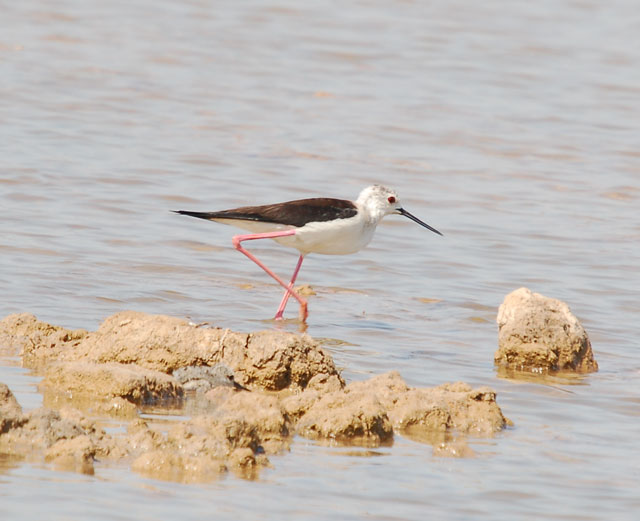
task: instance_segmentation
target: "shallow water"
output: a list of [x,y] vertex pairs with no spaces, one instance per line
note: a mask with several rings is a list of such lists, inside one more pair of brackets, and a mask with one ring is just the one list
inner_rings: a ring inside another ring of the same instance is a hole
[[[125,520],[226,518],[271,519],[632,519],[640,506],[640,460],[637,449],[640,413],[640,360],[638,354],[640,259],[638,212],[640,193],[640,12],[635,1],[447,2],[270,3],[257,0],[226,5],[197,2],[47,2],[34,0],[3,5],[0,38],[0,316],[29,310],[43,320],[69,327],[95,328],[106,316],[124,309],[168,314],[246,331],[269,327],[281,293],[255,266],[231,248],[232,228],[170,214],[171,209],[211,210],[314,196],[355,197],[362,188],[377,181],[397,188],[407,209],[446,234],[443,239],[398,216],[386,218],[368,249],[347,257],[308,256],[299,279],[318,293],[310,299],[309,334],[323,339],[349,382],[396,368],[412,386],[462,380],[497,389],[499,405],[515,425],[493,439],[473,441],[477,459],[434,459],[430,447],[397,436],[394,445],[371,452],[328,448],[300,439],[253,483],[228,476],[213,484],[190,486],[146,480],[120,467],[99,466],[95,477],[56,472],[45,466],[0,460],[0,518]],[[568,302],[589,333],[601,371],[583,378],[516,381],[498,377],[492,362],[497,342],[495,315],[504,295],[521,286]],[[1,359],[0,376],[27,410],[40,405],[36,378],[20,367],[16,358]],[[297,254],[270,244],[254,244],[254,252],[285,277],[293,269]]]

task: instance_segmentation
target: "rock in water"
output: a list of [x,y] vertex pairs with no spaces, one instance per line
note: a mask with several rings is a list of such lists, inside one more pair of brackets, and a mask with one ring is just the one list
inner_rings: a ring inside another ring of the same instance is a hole
[[543,373],[559,371],[590,372],[597,371],[598,367],[593,355],[591,344],[586,332],[580,322],[571,312],[567,304],[559,300],[543,296],[523,287],[507,295],[498,310],[497,321],[499,329],[498,338],[499,347],[494,356],[495,363],[511,369]]

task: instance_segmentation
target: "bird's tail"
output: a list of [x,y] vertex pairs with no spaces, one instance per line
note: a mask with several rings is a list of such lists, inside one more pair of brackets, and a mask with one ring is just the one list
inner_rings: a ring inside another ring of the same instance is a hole
[[177,211],[172,211],[175,213],[194,217],[209,220],[211,220],[217,217],[219,215],[215,212],[198,212],[179,210]]

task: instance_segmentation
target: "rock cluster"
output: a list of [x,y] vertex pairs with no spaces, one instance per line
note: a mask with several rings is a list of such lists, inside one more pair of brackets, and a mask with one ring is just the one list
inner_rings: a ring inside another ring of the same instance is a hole
[[[228,470],[250,479],[269,463],[268,456],[287,449],[295,434],[325,443],[374,447],[392,442],[395,433],[435,445],[435,455],[471,456],[472,452],[461,440],[452,442],[452,433],[490,436],[508,424],[495,400],[495,392],[486,387],[475,389],[464,383],[447,384],[432,388],[410,388],[396,371],[346,385],[331,359],[310,336],[271,331],[248,334],[217,328],[202,328],[181,319],[124,311],[106,319],[97,331],[69,330],[47,324],[28,314],[12,315],[0,321],[0,342],[21,353],[24,364],[42,373],[45,408],[24,414],[7,386],[0,386],[0,453],[9,453],[28,458],[41,458],[83,472],[94,472],[94,461],[107,458],[129,461],[133,470],[155,478],[187,482],[211,480]],[[173,422],[166,432],[142,421],[138,416],[140,407],[155,406],[180,407],[192,416],[189,420]],[[91,418],[111,414],[131,420],[126,435],[110,435],[99,429]]]

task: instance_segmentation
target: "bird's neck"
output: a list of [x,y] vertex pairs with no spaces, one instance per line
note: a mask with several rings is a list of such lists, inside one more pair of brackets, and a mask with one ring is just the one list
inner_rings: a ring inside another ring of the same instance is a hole
[[361,202],[359,200],[358,203],[362,210],[364,219],[369,225],[373,226],[377,226],[377,225],[385,215],[384,209],[370,200],[366,200]]

